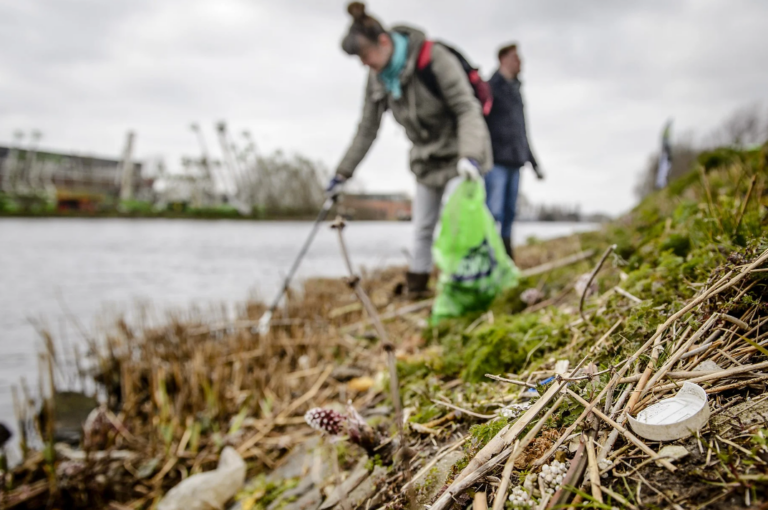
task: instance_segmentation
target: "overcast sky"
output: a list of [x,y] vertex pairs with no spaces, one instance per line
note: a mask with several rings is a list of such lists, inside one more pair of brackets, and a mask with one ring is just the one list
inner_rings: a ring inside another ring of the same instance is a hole
[[[16,129],[43,131],[45,148],[118,157],[128,128],[137,131],[136,153],[141,158],[164,154],[169,167],[178,168],[181,154],[198,155],[198,146],[188,124],[198,122],[206,128],[209,145],[214,146],[214,122],[225,118],[233,131],[252,130],[261,151],[280,149],[303,154],[333,169],[350,141],[358,120],[365,74],[359,62],[343,54],[338,45],[349,21],[343,0],[0,0],[0,143],[9,144]],[[523,175],[523,192],[536,202],[581,204],[584,211],[624,212],[634,204],[633,185],[650,152],[656,149],[663,122],[673,116],[677,132],[694,130],[702,135],[740,105],[768,102],[768,2],[760,0],[615,1],[445,0],[368,1],[368,10],[387,25],[403,22],[425,29],[430,37],[454,43],[489,76],[494,69],[496,48],[510,40],[520,43],[530,139],[548,179],[538,183],[529,172]],[[408,143],[400,127],[388,116],[376,144],[354,177],[369,191],[413,191],[414,181],[407,167]]]

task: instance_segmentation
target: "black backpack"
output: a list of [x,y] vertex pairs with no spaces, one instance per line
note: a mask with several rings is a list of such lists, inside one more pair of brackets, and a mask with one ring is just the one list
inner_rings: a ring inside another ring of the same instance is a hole
[[437,43],[428,40],[423,43],[417,61],[416,71],[417,75],[432,94],[437,97],[442,97],[442,93],[431,66],[432,60],[432,48],[435,44],[439,44],[448,50],[457,57],[463,68],[474,91],[475,95],[481,103],[483,114],[487,116],[490,112],[492,107],[493,99],[492,91],[488,83],[481,78],[476,67],[470,64],[468,60],[456,49],[442,42]]

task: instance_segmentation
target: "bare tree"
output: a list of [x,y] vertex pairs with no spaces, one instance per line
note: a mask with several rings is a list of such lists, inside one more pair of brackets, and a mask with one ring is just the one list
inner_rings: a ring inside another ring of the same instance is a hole
[[752,104],[740,108],[731,114],[716,130],[706,137],[704,145],[708,147],[726,146],[743,147],[764,143],[768,137],[768,111],[764,110],[759,104]]
[[[758,104],[752,104],[738,109],[729,116],[716,128],[710,133],[702,138],[701,142],[697,144],[692,133],[686,133],[672,145],[672,164],[668,181],[676,179],[690,171],[699,154],[705,150],[725,146],[741,148],[764,143],[768,140],[768,110],[764,109]],[[659,152],[654,152],[649,158],[643,170],[639,175],[635,190],[636,196],[641,199],[655,190],[654,184],[660,156]]]
[[[701,150],[695,146],[688,136],[681,141],[672,145],[672,164],[667,181],[671,182],[687,173],[698,156]],[[658,169],[660,153],[656,152],[648,158],[645,168],[641,173],[635,187],[635,194],[640,200],[655,190],[656,174]]]
[[254,198],[256,206],[270,214],[302,214],[316,211],[322,203],[325,197],[322,183],[327,175],[327,171],[320,163],[314,162],[300,155],[294,155],[290,158],[285,156],[280,150],[270,155],[259,155],[256,159],[252,170],[254,175],[251,194]]

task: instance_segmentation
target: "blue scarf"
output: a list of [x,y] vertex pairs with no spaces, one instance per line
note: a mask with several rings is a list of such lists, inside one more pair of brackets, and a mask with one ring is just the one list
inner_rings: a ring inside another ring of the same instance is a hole
[[400,79],[400,75],[406,63],[408,50],[408,37],[398,32],[390,32],[389,34],[393,43],[393,52],[390,60],[388,64],[378,75],[384,84],[387,91],[391,94],[394,99],[399,99],[402,94]]

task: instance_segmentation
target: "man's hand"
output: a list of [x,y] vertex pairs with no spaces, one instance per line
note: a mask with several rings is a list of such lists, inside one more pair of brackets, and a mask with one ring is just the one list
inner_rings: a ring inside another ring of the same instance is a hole
[[326,196],[330,198],[335,198],[342,192],[343,188],[346,178],[338,174],[333,176],[326,188]]
[[544,180],[545,177],[543,173],[538,166],[532,166],[533,170],[535,173],[538,180]]
[[479,180],[481,177],[480,172],[480,168],[479,164],[475,161],[471,159],[467,158],[462,158],[458,161],[457,168],[459,175],[463,177],[468,180]]

